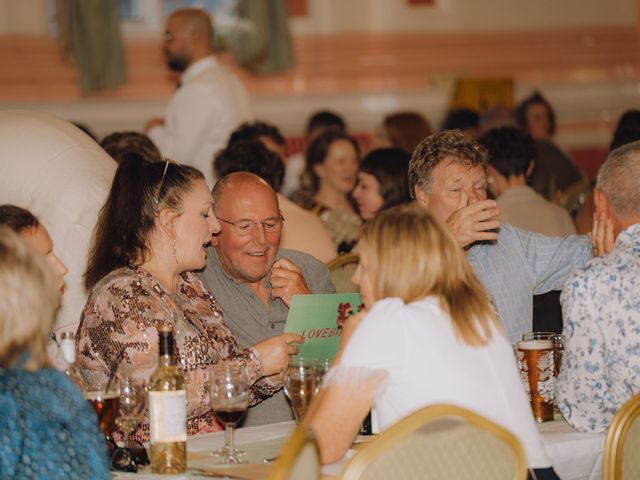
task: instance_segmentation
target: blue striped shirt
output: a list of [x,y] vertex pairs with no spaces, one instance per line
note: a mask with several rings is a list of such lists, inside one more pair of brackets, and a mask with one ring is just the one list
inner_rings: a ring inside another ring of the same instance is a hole
[[568,275],[578,268],[586,264],[592,257],[591,245],[588,236],[574,235],[562,237],[550,237],[518,229],[507,224],[503,224],[499,231],[497,240],[493,242],[483,242],[473,245],[468,252],[468,260],[475,272],[493,299],[507,338],[512,344],[521,339],[522,334],[532,330],[533,295],[541,294],[554,290],[561,290]]

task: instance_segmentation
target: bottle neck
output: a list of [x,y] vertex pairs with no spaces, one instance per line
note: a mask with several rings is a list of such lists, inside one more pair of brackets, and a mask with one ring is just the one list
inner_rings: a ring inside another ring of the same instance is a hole
[[173,355],[162,355],[162,353],[159,357],[159,366],[165,367],[174,366],[175,364],[174,358]]

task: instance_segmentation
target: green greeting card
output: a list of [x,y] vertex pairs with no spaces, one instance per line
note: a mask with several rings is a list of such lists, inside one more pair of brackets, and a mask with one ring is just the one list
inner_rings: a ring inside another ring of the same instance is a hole
[[298,295],[293,296],[285,327],[285,332],[295,332],[305,337],[305,344],[298,345],[299,355],[306,359],[316,359],[321,361],[325,359],[332,360],[338,349],[343,323],[349,316],[358,312],[361,307],[361,296],[357,293],[349,293],[345,294],[320,294]]

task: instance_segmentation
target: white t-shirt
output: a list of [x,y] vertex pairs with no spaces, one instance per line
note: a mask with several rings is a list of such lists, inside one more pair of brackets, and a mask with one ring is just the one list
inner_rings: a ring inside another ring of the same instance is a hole
[[529,468],[547,468],[552,464],[547,457],[522,384],[513,350],[503,334],[493,328],[493,336],[488,345],[477,347],[466,345],[456,338],[449,316],[442,310],[437,299],[430,297],[405,305],[399,298],[388,298],[377,302],[355,331],[344,351],[340,365],[333,370],[329,381],[336,381],[350,370],[348,377],[355,378],[363,374],[363,370],[383,370],[388,374],[374,397],[374,411],[382,430],[415,411],[431,404],[448,403],[469,409],[493,421],[514,433],[523,446]]

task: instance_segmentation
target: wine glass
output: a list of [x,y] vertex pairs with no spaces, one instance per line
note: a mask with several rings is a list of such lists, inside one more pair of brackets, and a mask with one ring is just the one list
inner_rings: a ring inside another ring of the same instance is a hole
[[115,420],[119,411],[120,397],[119,385],[117,380],[114,376],[110,376],[104,368],[98,367],[94,368],[79,368],[78,372],[82,380],[83,386],[83,393],[86,399],[95,411],[98,418],[100,428],[106,440],[111,440],[111,434],[115,426]]
[[211,454],[220,458],[218,463],[243,463],[240,457],[244,452],[236,449],[234,445],[234,429],[247,409],[249,402],[250,382],[245,370],[241,365],[225,362],[220,362],[209,369],[209,391],[212,408],[218,418],[225,426],[225,446]]
[[312,400],[317,393],[320,383],[319,367],[317,362],[309,362],[300,357],[289,365],[284,376],[284,390],[290,401],[295,418],[298,423],[302,421]]
[[146,385],[144,381],[128,377],[121,379],[120,388],[120,403],[119,408],[120,414],[116,419],[116,424],[122,432],[124,436],[124,447],[130,449],[134,449],[134,445],[131,439],[131,435],[142,419],[146,401]]

